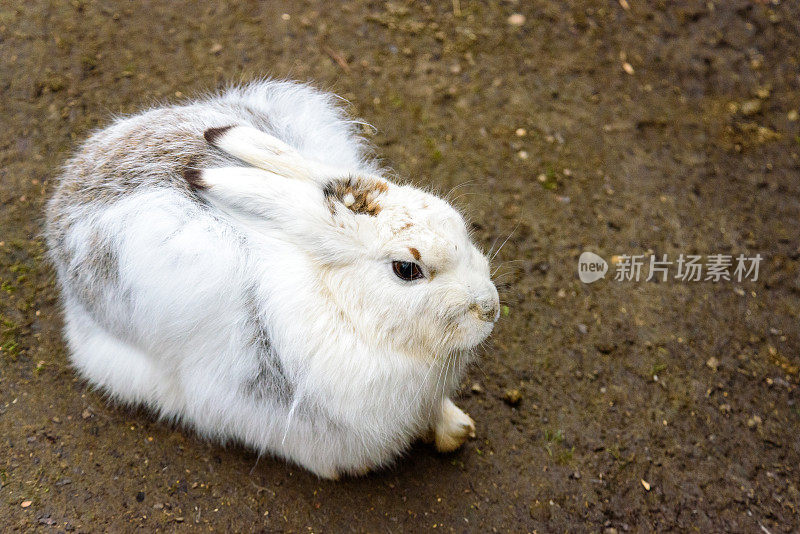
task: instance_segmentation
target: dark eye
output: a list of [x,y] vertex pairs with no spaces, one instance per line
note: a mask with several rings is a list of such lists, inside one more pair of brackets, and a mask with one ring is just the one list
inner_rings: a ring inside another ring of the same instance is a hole
[[392,264],[393,270],[396,275],[403,280],[408,281],[413,281],[424,277],[421,269],[417,263],[401,261],[393,261]]

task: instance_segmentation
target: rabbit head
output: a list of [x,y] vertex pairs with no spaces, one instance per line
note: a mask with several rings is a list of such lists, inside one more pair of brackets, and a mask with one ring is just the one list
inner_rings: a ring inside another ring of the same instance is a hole
[[308,255],[318,275],[320,286],[347,325],[369,343],[426,360],[440,354],[471,350],[489,335],[499,314],[498,294],[490,276],[489,262],[472,242],[464,219],[448,202],[412,186],[395,184],[375,174],[327,167],[304,157],[274,137],[254,129],[242,126],[208,131],[205,137],[215,146],[256,167],[227,167],[188,172],[187,179],[205,198],[249,227],[266,232],[282,232]]

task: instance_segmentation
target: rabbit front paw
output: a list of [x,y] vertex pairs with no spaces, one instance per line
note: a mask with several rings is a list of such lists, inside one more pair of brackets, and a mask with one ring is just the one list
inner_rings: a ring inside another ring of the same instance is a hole
[[443,401],[440,417],[436,423],[434,429],[434,440],[437,450],[441,452],[450,452],[457,449],[470,437],[475,437],[475,428],[474,421],[448,398]]

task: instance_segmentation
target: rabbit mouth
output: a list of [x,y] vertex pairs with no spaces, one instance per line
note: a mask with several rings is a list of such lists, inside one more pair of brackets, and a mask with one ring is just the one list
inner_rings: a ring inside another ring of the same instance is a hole
[[457,348],[463,350],[471,350],[475,348],[489,336],[493,330],[495,322],[492,318],[483,319],[471,312],[462,315],[456,324],[454,340]]

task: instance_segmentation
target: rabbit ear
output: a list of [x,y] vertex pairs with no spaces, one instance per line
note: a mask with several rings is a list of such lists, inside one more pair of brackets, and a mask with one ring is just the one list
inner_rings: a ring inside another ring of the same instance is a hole
[[343,172],[306,158],[293,148],[279,139],[260,130],[246,126],[228,126],[208,129],[204,133],[204,137],[210,144],[231,155],[258,168],[289,178],[312,181],[318,183],[323,183],[332,177],[343,174]]
[[363,245],[359,243],[368,236],[355,230],[357,226],[339,216],[331,200],[317,184],[302,180],[291,180],[272,172],[250,167],[221,167],[198,170],[187,170],[184,175],[187,181],[203,198],[216,208],[238,222],[256,231],[277,229],[286,233],[291,240],[322,261],[331,263],[354,260]]
[[233,211],[269,220],[328,219],[331,212],[325,208],[324,196],[315,184],[297,180],[289,180],[275,173],[252,167],[220,167],[199,170],[187,169],[183,174],[189,185],[213,204],[229,212]]
[[355,214],[377,215],[381,208],[377,198],[388,190],[388,183],[382,178],[375,176],[354,176],[346,170],[340,170],[306,158],[293,148],[279,139],[255,128],[244,126],[228,126],[220,128],[212,128],[204,132],[204,137],[210,144],[243,161],[275,175],[314,183],[320,186],[332,213],[336,210],[338,202]]

